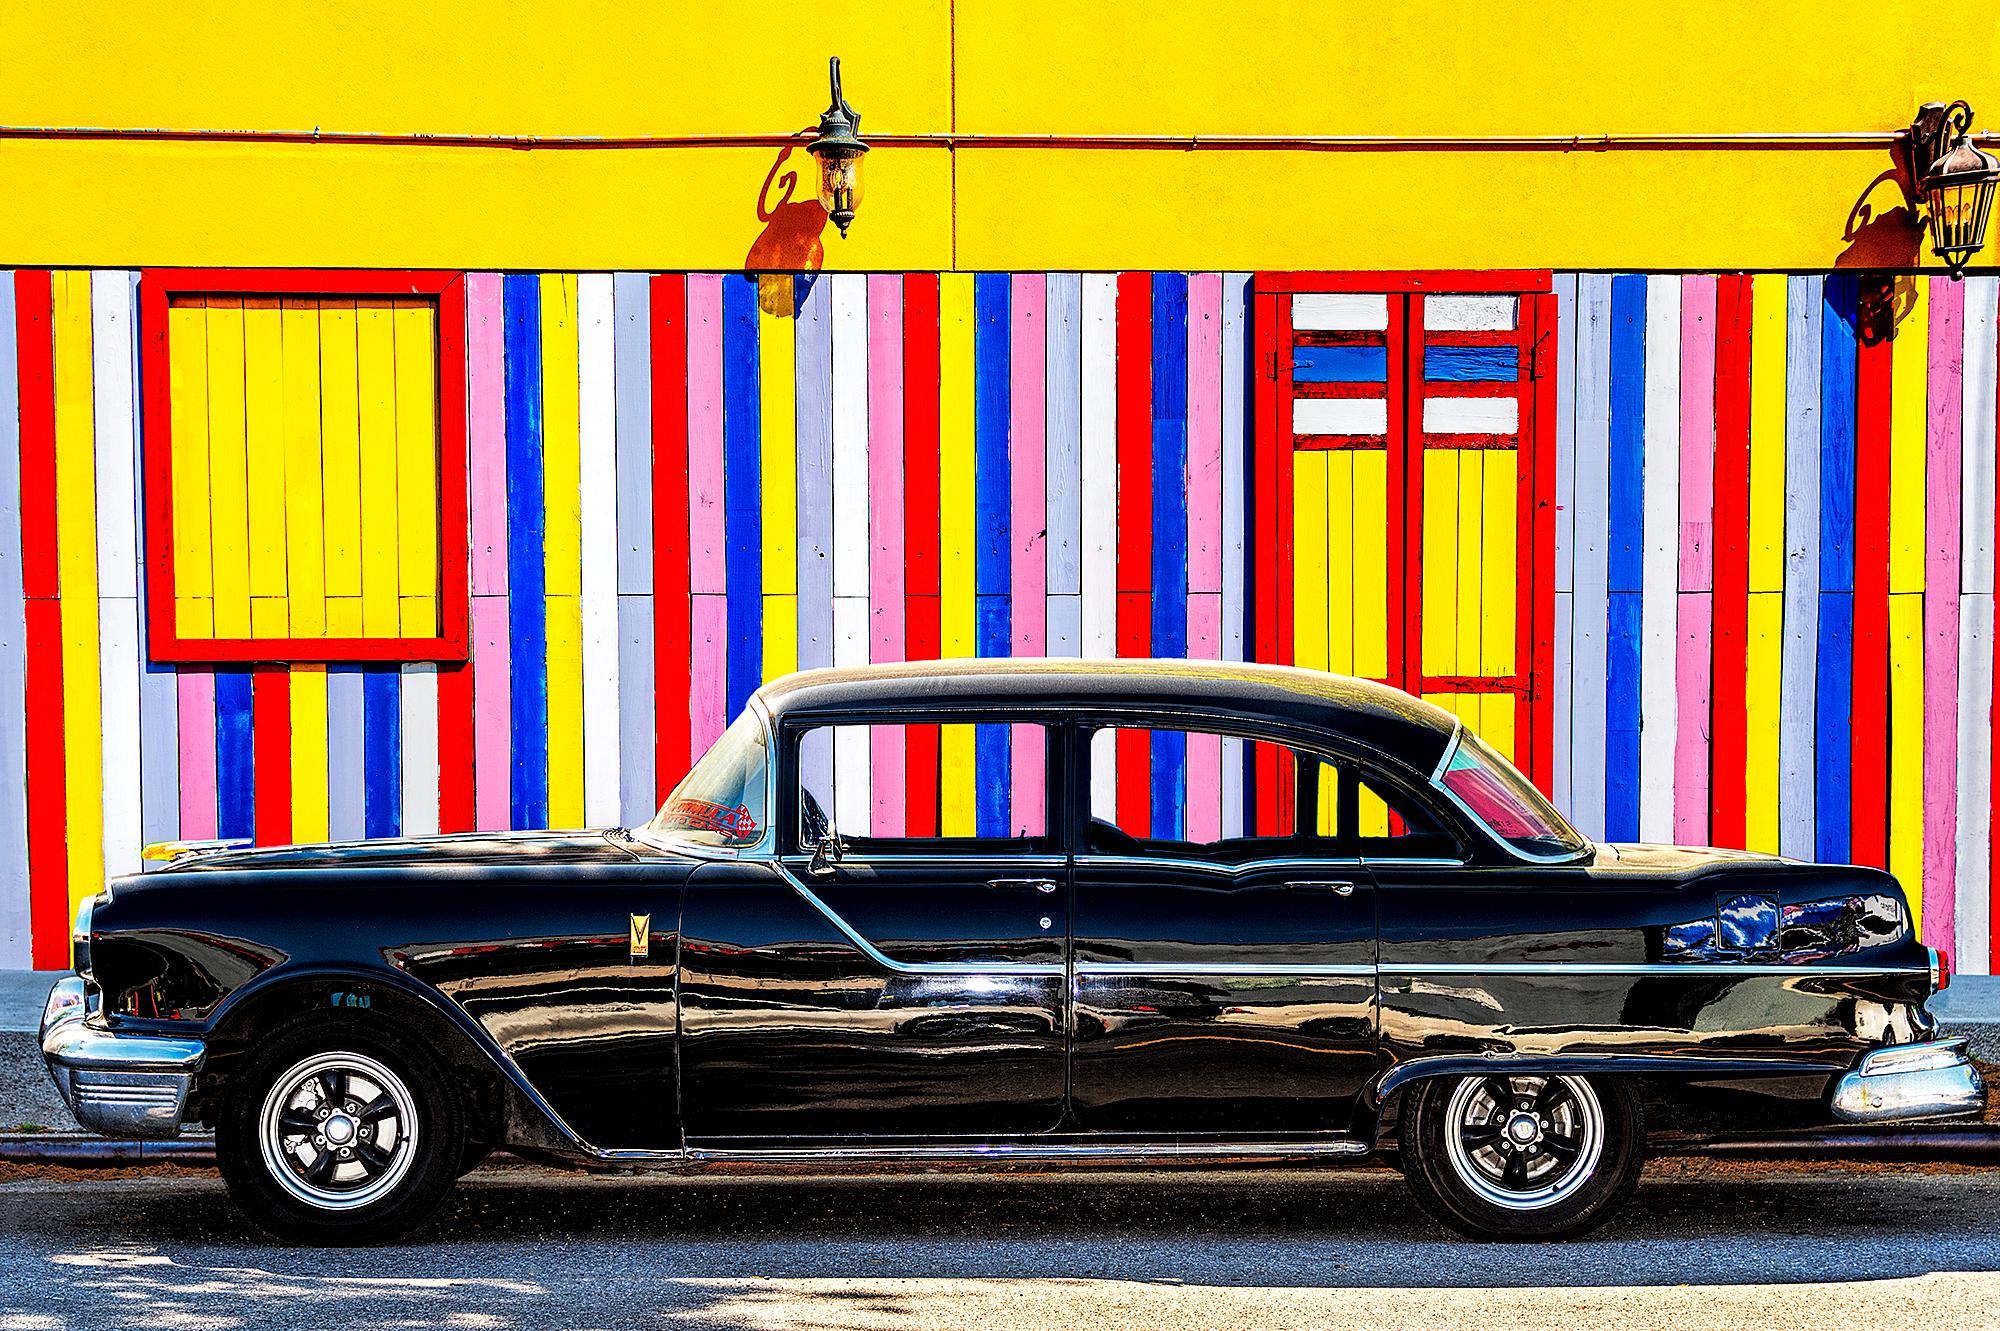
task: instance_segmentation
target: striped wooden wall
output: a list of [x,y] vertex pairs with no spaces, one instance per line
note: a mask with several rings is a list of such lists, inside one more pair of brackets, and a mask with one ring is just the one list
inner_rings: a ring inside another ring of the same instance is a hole
[[[0,965],[62,964],[70,905],[159,839],[241,834],[276,840],[639,820],[761,679],[802,666],[972,653],[1239,656],[1245,652],[1247,276],[1209,273],[858,275],[473,274],[466,278],[473,660],[466,666],[171,668],[150,665],[142,641],[134,273],[26,270],[0,275],[0,770],[30,775],[0,785]],[[1559,275],[1559,552],[1555,795],[1593,834],[1747,844],[1830,858],[1881,859],[1924,886],[1923,929],[1982,971],[1989,950],[1995,278],[1909,283],[1893,340],[1855,335],[1883,303],[1855,277]],[[949,818],[977,818],[980,792],[1017,791],[1016,753],[1000,731],[933,765],[889,744],[829,756],[841,777],[868,766],[875,810],[932,802]],[[1136,757],[1146,790],[1200,796],[1203,821],[1241,819],[1240,766],[1196,748]]]

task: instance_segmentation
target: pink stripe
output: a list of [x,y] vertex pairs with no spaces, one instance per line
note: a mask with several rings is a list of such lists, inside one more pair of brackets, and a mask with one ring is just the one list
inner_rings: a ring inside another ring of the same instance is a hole
[[1683,844],[1700,845],[1709,840],[1709,796],[1712,602],[1709,593],[1680,594],[1676,672],[1681,693],[1678,701],[1674,791],[1675,839]]
[[[1189,588],[1191,593],[1222,592],[1222,512],[1221,365],[1222,281],[1220,273],[1199,273],[1190,278],[1188,372],[1189,456],[1188,468]],[[1190,655],[1211,656],[1193,649],[1191,624]]]
[[[726,593],[724,494],[724,460],[721,405],[722,391],[722,277],[712,274],[689,276],[687,285],[690,550],[689,559],[691,593]],[[722,639],[718,638],[715,650],[720,654]],[[698,751],[706,748],[705,741],[696,745]]]
[[[1188,836],[1196,842],[1213,841],[1221,837],[1222,740],[1218,734],[1190,732],[1187,743]],[[1188,602],[1188,655],[1190,659],[1218,659],[1220,646],[1221,594],[1198,592],[1190,594]]]
[[722,733],[728,723],[725,711],[725,668],[728,635],[726,598],[719,595],[705,594],[691,597],[690,724],[690,748],[693,753],[704,753]]
[[504,366],[502,328],[502,283],[499,275],[487,273],[466,276],[468,400],[468,446],[471,592],[474,596],[505,595],[508,590],[505,495]]
[[191,840],[215,838],[217,825],[217,790],[214,679],[212,673],[182,670],[177,677],[177,721],[179,756],[179,838]]
[[474,596],[471,611],[474,659],[479,663],[474,678],[475,825],[479,831],[493,831],[510,829],[511,721],[510,646],[508,604],[504,596]]
[[1681,529],[1679,561],[1681,591],[1710,591],[1713,585],[1712,555],[1716,283],[1714,276],[1691,276],[1683,279],[1681,346],[1681,460],[1680,467]]
[[1928,498],[1925,611],[1923,931],[1925,943],[1948,950],[1955,948],[1957,731],[1961,525],[1961,441],[1964,284],[1937,277],[1930,279],[1928,442],[1926,486]]
[[[870,649],[872,661],[899,661],[905,658],[904,561],[902,277],[895,275],[876,275],[868,278],[867,305],[868,336],[870,568]],[[872,792],[871,833],[876,836],[904,835],[906,745],[902,726],[872,727],[870,771]]]
[[[1044,274],[1015,274],[1011,284],[1011,429],[1010,433],[1012,557],[1011,561],[1012,651],[1016,657],[1037,657],[1046,654],[1047,590],[1046,475],[1046,279]],[[1012,746],[1012,805],[1017,826],[1032,831],[1044,831],[1046,780],[1044,744],[1039,726],[1016,726]]]

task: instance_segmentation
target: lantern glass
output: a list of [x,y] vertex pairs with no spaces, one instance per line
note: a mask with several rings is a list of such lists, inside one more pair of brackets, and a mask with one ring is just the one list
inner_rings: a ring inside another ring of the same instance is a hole
[[861,168],[862,154],[823,150],[819,155],[819,200],[844,236],[862,201],[863,193]]
[[1995,193],[1995,182],[1990,179],[1966,179],[1935,181],[1926,190],[1932,246],[1935,253],[1949,264],[1958,268],[1981,248]]

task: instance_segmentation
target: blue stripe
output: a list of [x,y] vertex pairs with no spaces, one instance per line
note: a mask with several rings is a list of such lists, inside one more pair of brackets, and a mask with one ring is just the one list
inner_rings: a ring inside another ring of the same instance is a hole
[[1293,377],[1295,382],[1315,383],[1330,382],[1387,382],[1387,348],[1383,346],[1364,346],[1344,345],[1300,347],[1294,348]]
[[[1005,657],[1011,654],[1011,467],[1009,458],[1011,405],[1011,278],[1005,273],[982,273],[975,278],[975,516],[976,651],[979,656]],[[980,836],[1007,836],[1011,815],[1011,730],[1004,725],[979,726],[975,734],[976,830]]]
[[727,715],[736,716],[762,681],[762,592],[760,360],[758,333],[758,286],[755,276],[732,273],[723,282],[723,416],[726,619],[728,634],[725,686]]
[[254,835],[253,677],[248,669],[218,669],[215,673],[214,691],[217,763],[217,835],[226,838],[248,838]]
[[1823,287],[1821,331],[1819,602],[1814,753],[1814,857],[1825,862],[1846,862],[1851,856],[1851,738],[1853,631],[1855,465],[1857,418],[1857,349],[1858,279],[1848,274],[1828,275]]
[[[1464,381],[1517,381],[1520,373],[1518,350],[1511,346],[1444,345],[1425,347],[1424,378],[1431,382]],[[1621,277],[1614,280],[1614,291],[1619,282],[1644,279]]]
[[400,836],[401,782],[400,670],[393,666],[370,666],[363,670],[364,802],[364,832],[369,838]]
[[542,370],[539,282],[534,274],[509,274],[503,280],[503,355],[505,390],[506,496],[508,535],[511,745],[510,820],[515,828],[540,828],[547,824],[548,798],[544,536],[545,530],[542,430]]
[[1605,759],[1606,839],[1616,842],[1637,839],[1639,814],[1639,762],[1642,673],[1640,613],[1644,555],[1643,446],[1647,283],[1644,275],[1622,275],[1612,279],[1611,292],[1607,482],[1607,599]]
[[[1187,301],[1188,277],[1182,273],[1156,273],[1152,286],[1152,528],[1152,652],[1157,657],[1180,658],[1187,654],[1188,545],[1187,479]],[[1186,743],[1181,732],[1154,731],[1151,748],[1151,826],[1155,837],[1181,838],[1185,831]]]

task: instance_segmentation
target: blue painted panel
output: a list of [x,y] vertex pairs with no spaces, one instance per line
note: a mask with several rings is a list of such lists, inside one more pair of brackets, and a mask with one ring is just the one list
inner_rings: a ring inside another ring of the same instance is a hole
[[[1428,382],[1496,381],[1517,381],[1520,373],[1519,352],[1514,346],[1451,345],[1433,345],[1425,347],[1424,376]],[[1643,277],[1621,277],[1613,282],[1637,281],[1643,284]]]
[[1381,383],[1387,380],[1387,349],[1383,346],[1314,346],[1294,348],[1293,377],[1295,382],[1308,383],[1338,382]]
[[[975,279],[975,459],[975,647],[979,656],[1011,656],[1012,495],[1011,490],[1011,278],[1005,273],[980,273]],[[1011,729],[1000,725],[980,725],[975,732],[975,829],[980,836],[1007,836],[1011,829]]]
[[217,766],[217,835],[224,838],[251,838],[254,834],[254,800],[253,677],[249,669],[225,669],[215,671],[215,695]]
[[[1181,272],[1156,273],[1152,285],[1152,475],[1151,650],[1155,657],[1182,658],[1187,655],[1188,541],[1187,463],[1188,277]],[[1152,741],[1150,821],[1154,836],[1180,838],[1185,832],[1186,784],[1185,736],[1177,732],[1154,732]]]
[[1610,841],[1636,841],[1639,835],[1640,706],[1642,593],[1630,591],[1612,591],[1607,598],[1606,668],[1607,672],[1605,757],[1606,783],[1605,838]]
[[1822,592],[1819,597],[1815,729],[1814,857],[1821,862],[1846,863],[1851,857],[1851,811],[1850,792],[1852,717],[1853,597],[1849,592]]
[[1820,406],[1820,545],[1820,591],[1850,593],[1854,590],[1854,526],[1857,411],[1857,322],[1858,279],[1852,275],[1832,274],[1825,280],[1822,301]]
[[548,766],[546,677],[545,528],[542,431],[542,370],[539,281],[534,274],[508,274],[503,281],[503,347],[505,422],[511,759],[510,782],[510,820],[516,829],[545,827],[548,819]]
[[1647,281],[1643,275],[1620,275],[1611,282],[1606,480],[1605,836],[1611,841],[1637,840],[1640,802],[1640,730],[1642,681],[1641,620],[1644,550],[1644,400]]
[[367,837],[393,837],[401,834],[401,710],[400,669],[395,666],[370,666],[363,671],[363,719],[365,784],[364,829]]
[[725,668],[725,700],[728,717],[736,716],[762,681],[763,620],[760,365],[758,329],[758,283],[753,275],[731,274],[723,282],[723,416],[726,620],[729,640]]

